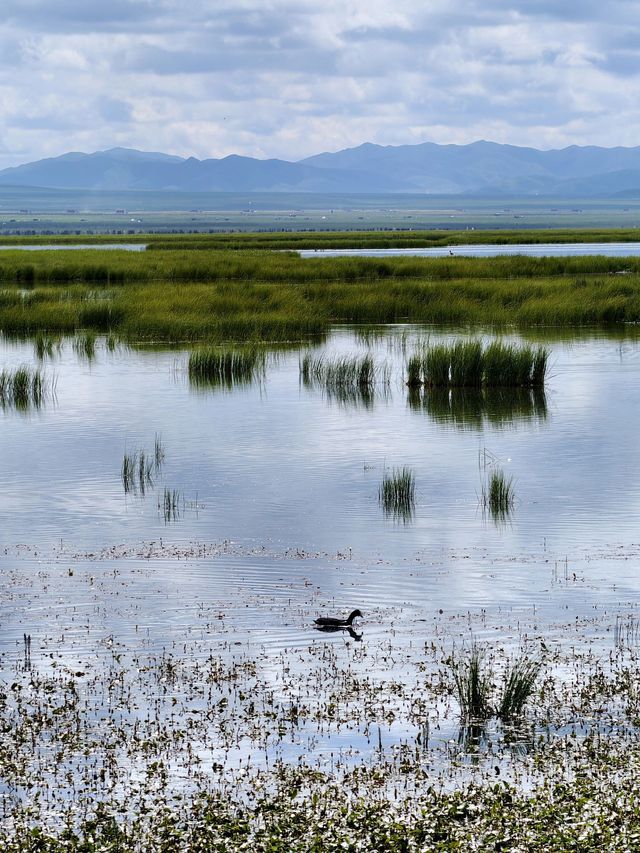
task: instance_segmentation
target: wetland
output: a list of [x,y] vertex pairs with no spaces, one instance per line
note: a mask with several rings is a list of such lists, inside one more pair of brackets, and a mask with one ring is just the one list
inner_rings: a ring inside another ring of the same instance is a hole
[[[26,267],[9,253],[0,258],[3,374],[0,577],[0,840],[7,851],[263,851],[630,850],[639,836],[640,625],[638,560],[640,345],[637,261],[596,258],[422,260],[310,262],[285,254],[159,250],[98,261],[43,252]],[[525,380],[488,382],[487,352],[496,364],[528,353]],[[357,607],[364,615],[351,630],[317,631],[318,616],[345,616]],[[453,382],[455,352],[482,365],[476,382]],[[460,319],[435,320],[433,299],[449,305],[453,291],[467,300]],[[424,370],[428,354],[445,354],[447,381],[435,383]],[[544,352],[544,376],[533,383],[531,363]],[[480,701],[468,699],[473,660]],[[531,685],[518,699],[513,674]],[[409,382],[413,358],[419,381]]]

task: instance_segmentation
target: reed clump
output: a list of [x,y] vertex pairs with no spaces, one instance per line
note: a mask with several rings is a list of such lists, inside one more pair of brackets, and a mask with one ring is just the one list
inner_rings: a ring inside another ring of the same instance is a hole
[[522,653],[506,667],[501,694],[494,704],[493,699],[494,687],[485,663],[485,651],[474,642],[468,650],[450,659],[450,665],[453,673],[455,694],[459,704],[461,717],[465,723],[483,723],[493,716],[500,718],[504,723],[512,723],[522,718],[526,704],[531,699],[543,664],[541,659]]
[[415,476],[411,469],[403,467],[398,469],[394,468],[390,471],[385,471],[378,492],[378,499],[384,510],[385,514],[390,515],[397,519],[408,521],[413,517],[415,510]]
[[125,493],[139,493],[144,496],[147,488],[153,485],[154,478],[161,470],[165,455],[160,435],[156,433],[154,451],[151,455],[144,449],[124,453],[121,471],[121,477]]
[[96,334],[91,331],[87,331],[76,334],[72,344],[74,352],[80,357],[90,361],[95,358],[96,342]]
[[262,349],[256,348],[233,349],[218,347],[198,348],[189,355],[188,372],[191,383],[202,385],[223,386],[230,388],[240,384],[247,384],[264,378],[266,367],[266,352]]
[[164,487],[163,499],[159,503],[159,509],[162,510],[165,523],[177,520],[180,515],[180,501],[181,495],[177,490]]
[[376,365],[371,355],[359,356],[345,356],[332,359],[322,356],[315,356],[310,353],[305,353],[300,363],[300,373],[303,383],[308,386],[316,384],[323,386],[328,390],[339,388],[370,389],[377,383],[388,384],[390,375],[387,365]]
[[503,470],[495,469],[490,472],[488,482],[483,485],[482,502],[484,506],[494,518],[503,518],[507,516],[513,508],[515,500],[515,492],[512,478],[504,474]]
[[425,348],[413,354],[407,362],[407,386],[416,388],[422,385],[434,389],[457,388],[477,389],[482,388],[543,388],[548,368],[548,352],[544,347],[520,346],[494,341],[484,349],[480,341],[459,341],[452,344],[440,344]]
[[542,667],[542,661],[538,658],[530,658],[526,655],[514,660],[506,672],[502,696],[496,714],[505,722],[510,722],[521,717],[524,711],[525,705],[532,695],[535,687],[536,682]]
[[453,672],[455,693],[460,707],[461,716],[465,722],[485,722],[491,715],[492,711],[490,702],[491,684],[490,680],[484,669],[484,651],[474,642],[469,651],[452,658],[451,667]]
[[53,394],[55,387],[55,380],[47,378],[39,368],[33,369],[27,366],[21,366],[13,370],[4,368],[0,373],[0,407],[7,408],[11,407],[22,410],[41,407],[47,397]]

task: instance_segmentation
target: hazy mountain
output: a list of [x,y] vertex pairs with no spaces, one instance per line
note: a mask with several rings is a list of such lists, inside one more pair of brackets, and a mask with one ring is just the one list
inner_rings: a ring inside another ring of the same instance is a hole
[[550,151],[480,141],[467,145],[438,145],[434,143],[394,146],[382,146],[369,143],[333,153],[322,153],[295,163],[278,159],[262,160],[234,155],[219,159],[201,160],[121,148],[87,154],[75,152],[0,171],[0,185],[103,191],[130,190],[192,192],[427,193],[431,194],[600,196],[635,194],[640,184],[640,148],[608,148],[574,146]]

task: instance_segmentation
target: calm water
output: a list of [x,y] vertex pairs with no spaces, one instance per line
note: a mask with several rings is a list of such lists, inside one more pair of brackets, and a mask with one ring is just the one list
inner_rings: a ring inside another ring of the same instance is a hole
[[448,247],[381,249],[341,249],[299,250],[301,257],[316,257],[320,256],[333,257],[351,256],[368,257],[395,257],[402,256],[435,257],[455,256],[460,257],[493,257],[505,255],[524,255],[536,257],[580,256],[601,255],[615,257],[640,256],[640,243],[609,243],[521,244],[503,245],[487,244],[461,245]]
[[[399,680],[410,688],[421,676],[425,649],[435,642],[445,651],[470,634],[511,650],[543,636],[548,647],[566,650],[579,646],[606,656],[612,647],[616,619],[636,620],[639,591],[640,446],[636,416],[640,408],[640,340],[632,329],[620,340],[597,334],[549,343],[551,370],[544,397],[410,396],[401,376],[405,357],[427,331],[399,326],[367,335],[337,328],[316,352],[331,355],[368,352],[389,366],[392,381],[369,398],[333,398],[300,382],[298,351],[274,354],[261,383],[230,389],[195,389],[189,384],[185,351],[109,350],[99,341],[94,360],[82,358],[68,341],[54,357],[38,363],[32,342],[2,342],[2,367],[40,364],[56,382],[56,396],[37,411],[1,410],[0,475],[0,672],[10,680],[19,669],[23,633],[33,636],[33,664],[40,673],[53,663],[96,674],[111,667],[114,649],[126,664],[132,655],[170,652],[197,661],[211,654],[255,658],[278,696],[283,662],[302,678],[329,647],[334,661],[367,678]],[[352,761],[376,751],[365,731],[330,728],[275,747],[286,761],[313,754],[322,766],[331,750],[350,749]],[[377,498],[384,468],[411,466],[418,484],[415,516],[403,523],[385,516]],[[515,481],[516,503],[510,518],[495,522],[478,505],[485,469],[498,464]],[[166,458],[144,491],[125,493],[121,475],[124,452],[152,451],[160,434]],[[354,606],[363,609],[362,641],[314,632],[311,620],[320,613],[346,613]],[[381,733],[386,747],[415,736],[415,725],[401,715]],[[456,737],[458,718],[432,718],[433,738],[443,744]],[[178,492],[177,511],[167,519],[163,510],[164,488]],[[251,743],[225,761],[248,760]],[[431,342],[449,336],[431,330]],[[330,669],[318,676],[326,686]]]

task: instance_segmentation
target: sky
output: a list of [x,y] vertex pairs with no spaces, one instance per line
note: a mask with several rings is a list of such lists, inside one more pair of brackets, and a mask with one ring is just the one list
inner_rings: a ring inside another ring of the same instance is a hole
[[0,168],[73,151],[92,151],[121,146],[201,158],[238,154],[296,160],[323,151],[333,151],[367,142],[391,145],[431,142],[463,144],[481,139],[547,149],[572,145],[634,146],[640,142],[640,3],[633,0],[520,0],[426,0],[229,0],[3,0],[0,9]]

